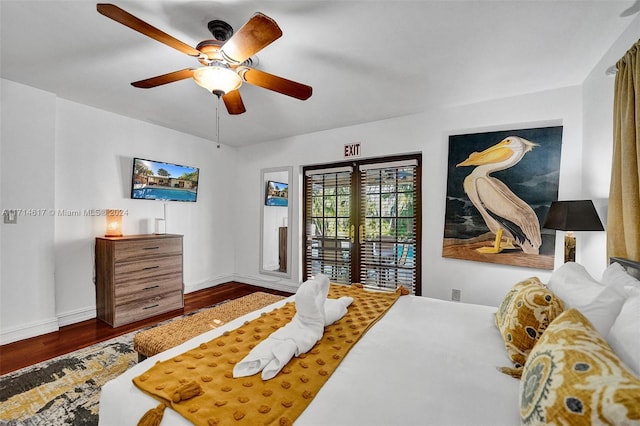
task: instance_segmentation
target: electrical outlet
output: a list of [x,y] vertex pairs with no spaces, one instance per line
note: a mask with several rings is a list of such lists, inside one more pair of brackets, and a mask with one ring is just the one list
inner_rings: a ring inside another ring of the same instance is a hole
[[461,290],[459,289],[452,289],[451,298],[452,302],[453,301],[459,302],[461,299]]

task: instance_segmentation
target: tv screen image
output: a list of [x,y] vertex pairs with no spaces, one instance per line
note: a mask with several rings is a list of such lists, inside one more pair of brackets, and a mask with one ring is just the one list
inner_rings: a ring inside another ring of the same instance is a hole
[[285,183],[273,181],[268,181],[267,183],[266,190],[265,205],[270,206],[288,206],[288,183]]
[[195,167],[190,167],[169,163],[138,158],[133,158],[133,164],[131,198],[136,199],[171,201],[196,202],[198,185],[199,169]]

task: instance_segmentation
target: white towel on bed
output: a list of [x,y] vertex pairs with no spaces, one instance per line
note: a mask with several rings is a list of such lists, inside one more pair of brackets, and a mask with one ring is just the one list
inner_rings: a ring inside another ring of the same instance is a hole
[[337,299],[327,299],[324,306],[325,314],[325,327],[332,324],[343,317],[347,313],[347,309],[349,305],[353,302],[353,297],[344,296]]
[[289,361],[293,356],[297,356],[310,350],[323,335],[325,323],[325,307],[329,286],[329,279],[320,273],[314,279],[304,282],[296,292],[295,299],[296,313],[290,323],[277,330],[259,344],[242,360],[234,366],[233,373],[234,377],[242,377],[252,375],[262,371],[262,379],[267,380],[274,377]]

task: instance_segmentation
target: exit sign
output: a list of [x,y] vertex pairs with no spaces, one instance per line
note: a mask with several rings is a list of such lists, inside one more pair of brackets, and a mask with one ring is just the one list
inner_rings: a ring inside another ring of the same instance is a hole
[[360,143],[354,143],[352,144],[345,144],[344,147],[344,158],[347,158],[360,157],[361,153],[361,147]]

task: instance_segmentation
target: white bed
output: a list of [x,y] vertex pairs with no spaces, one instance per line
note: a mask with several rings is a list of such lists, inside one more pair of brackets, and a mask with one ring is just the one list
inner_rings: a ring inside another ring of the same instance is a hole
[[[502,339],[495,325],[495,307],[456,303],[415,296],[402,296],[394,305],[358,342],[345,358],[312,402],[296,421],[295,425],[470,425],[515,425],[520,423],[518,404],[519,381],[498,371],[497,367],[510,365]],[[289,298],[238,319],[140,363],[103,387],[100,402],[99,424],[118,426],[137,423],[147,410],[156,406],[158,402],[135,387],[131,380],[146,371],[158,360],[170,358],[237,327],[247,320],[257,317],[261,311],[269,311],[293,299]],[[161,425],[188,425],[188,421],[170,409],[166,409]]]
[[[609,266],[600,280],[593,279],[582,265],[566,263],[554,271],[547,284],[533,277],[514,285],[499,308],[446,301],[414,296],[401,296],[382,318],[356,343],[309,405],[295,421],[296,425],[503,425],[559,423],[570,424],[578,422],[640,425],[640,329],[640,281],[630,275],[640,276],[640,263],[624,261],[627,271],[615,262]],[[100,402],[99,425],[116,426],[136,424],[146,411],[158,405],[158,401],[135,387],[132,381],[159,361],[171,358],[238,327],[260,315],[293,300],[294,296],[249,314],[140,363],[103,387]],[[530,334],[533,328],[538,337],[526,340],[515,351],[526,350],[525,360],[519,365],[512,349],[522,333]],[[161,425],[184,425],[190,422],[167,407]],[[499,367],[511,367],[510,374],[522,374],[521,381],[499,371]],[[582,380],[589,380],[591,396],[579,395],[585,389]],[[610,363],[607,369],[596,368],[604,358]],[[524,317],[530,307],[534,307],[535,317]],[[580,374],[574,374],[573,366],[580,367]],[[553,366],[540,373],[547,363]],[[575,413],[576,407],[588,411]],[[603,397],[615,393],[615,398]]]

